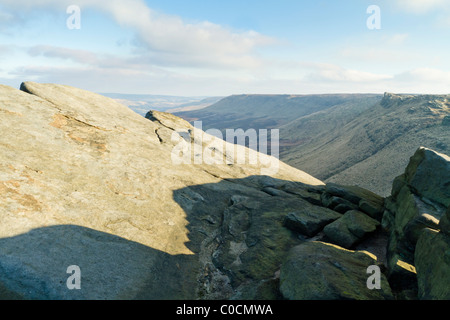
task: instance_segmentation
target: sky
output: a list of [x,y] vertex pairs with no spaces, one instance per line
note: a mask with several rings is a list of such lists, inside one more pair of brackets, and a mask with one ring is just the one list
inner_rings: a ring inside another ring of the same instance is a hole
[[386,92],[444,94],[450,93],[450,0],[321,0],[311,1],[287,0],[104,0],[0,0],[0,83],[18,88],[23,81],[65,84],[100,93],[152,94],[187,96],[226,96],[234,94],[307,94],[330,93],[382,93]]

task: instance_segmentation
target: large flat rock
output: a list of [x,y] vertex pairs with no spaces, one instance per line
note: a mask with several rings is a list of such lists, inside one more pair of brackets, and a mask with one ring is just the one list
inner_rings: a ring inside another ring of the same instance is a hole
[[[176,132],[190,133],[193,127],[185,121],[167,114],[155,113],[152,122],[111,99],[69,86],[28,82],[21,85],[22,91],[6,86],[0,86],[0,268],[0,296],[30,299],[196,299],[202,294],[212,297],[229,298],[238,291],[224,275],[227,268],[240,275],[249,265],[246,255],[262,256],[272,251],[276,252],[276,244],[288,245],[295,238],[282,225],[282,219],[294,204],[274,206],[272,211],[265,210],[270,196],[260,190],[262,181],[297,182],[307,185],[322,186],[323,182],[265,155],[265,163],[226,163],[210,165],[204,163],[174,164],[172,151],[180,143]],[[237,195],[267,204],[250,210],[251,238],[243,239],[248,229],[238,230],[230,237],[225,225],[233,229],[240,220],[232,219],[228,226],[223,216],[235,212],[231,199]],[[81,290],[67,290],[67,267],[77,264],[81,270]],[[273,259],[266,259],[267,270],[254,271],[251,281],[259,281],[273,272],[281,256],[274,253]],[[203,150],[220,149],[220,142],[210,143],[205,134],[203,142],[190,141]],[[276,163],[277,170],[264,176],[264,167]],[[258,226],[270,226],[271,233],[259,233],[254,230]],[[223,248],[220,261],[212,261],[211,254]],[[268,241],[273,232],[280,232],[278,241]],[[226,264],[231,258],[242,262],[242,266]],[[220,248],[215,247],[221,238],[225,241]],[[249,150],[242,147],[241,151],[248,154]]]

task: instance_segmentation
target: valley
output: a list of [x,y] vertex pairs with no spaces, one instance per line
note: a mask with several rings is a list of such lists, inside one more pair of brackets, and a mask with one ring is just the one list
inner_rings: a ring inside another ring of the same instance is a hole
[[389,194],[393,179],[400,173],[408,162],[408,156],[421,146],[428,147],[443,153],[449,153],[450,139],[448,121],[450,114],[450,95],[404,95],[387,93],[383,95],[312,95],[302,96],[280,95],[249,95],[228,97],[209,107],[200,110],[174,113],[188,121],[201,120],[204,128],[216,128],[223,131],[229,128],[279,129],[280,138],[279,143],[281,160],[299,169],[307,172],[327,182],[333,182],[364,187],[383,195]]

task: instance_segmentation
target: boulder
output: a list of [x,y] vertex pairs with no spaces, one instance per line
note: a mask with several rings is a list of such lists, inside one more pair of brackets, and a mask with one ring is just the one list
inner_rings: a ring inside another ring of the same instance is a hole
[[333,183],[327,183],[325,188],[325,192],[338,197],[343,198],[359,206],[359,202],[364,199],[383,206],[383,199],[384,198],[374,193],[369,190],[356,186],[346,186]]
[[442,125],[445,126],[449,126],[450,128],[450,116],[445,116],[442,121]]
[[415,266],[411,263],[405,261],[404,257],[397,253],[393,254],[391,253],[387,264],[388,270],[387,274],[388,280],[392,289],[396,295],[408,297],[414,299],[417,295],[417,274]]
[[447,209],[446,214],[441,217],[439,224],[439,228],[441,231],[442,232],[448,235],[450,235],[450,205]]
[[366,189],[356,186],[345,186],[332,183],[328,183],[322,196],[322,203],[324,206],[339,212],[344,213],[351,210],[357,210],[365,212],[371,217],[381,221],[384,210],[384,199],[380,196]]
[[411,158],[408,167],[406,168],[405,175],[406,182],[414,193],[446,207],[450,206],[450,158],[446,155],[438,153],[430,149],[422,147],[421,146]]
[[403,231],[407,242],[408,240],[413,248],[416,244],[423,231],[426,229],[430,229],[439,230],[439,220],[433,216],[425,213],[420,214],[420,215],[408,222]]
[[384,210],[384,203],[380,202],[377,203],[367,199],[362,199],[359,203],[359,210],[360,210],[364,212],[371,217],[379,221],[381,221],[383,216]]
[[415,252],[415,264],[417,269],[418,287],[418,297],[423,300],[450,300],[450,238],[447,234],[433,230],[425,230],[418,240]]
[[339,219],[329,224],[324,228],[324,232],[331,242],[348,249],[351,248],[370,234],[376,231],[380,223],[376,220],[359,211],[352,210],[346,213]]
[[[443,270],[448,273],[448,267],[445,256],[449,248],[445,238],[448,231],[448,205],[450,198],[450,157],[422,147],[412,156],[404,174],[397,177],[393,182],[392,193],[386,200],[386,210],[382,220],[383,228],[390,233],[387,251],[388,267],[388,277],[393,289],[402,297],[404,291],[416,291],[419,297],[424,299],[442,297],[442,290],[439,282],[433,275],[437,274],[444,279]],[[443,258],[438,258],[440,254]]]
[[297,208],[293,211],[287,214],[284,220],[284,226],[291,230],[307,236],[312,237],[321,231],[328,224],[337,219],[341,217],[342,215],[332,210],[310,204],[305,201],[304,205]]
[[368,271],[369,267],[377,265],[376,257],[363,251],[350,251],[334,245],[322,242],[306,242],[291,249],[288,257],[281,267],[280,280],[280,291],[285,299],[294,300],[377,300],[394,299],[387,278],[381,273],[380,278],[380,289],[369,289],[367,285],[369,276]]

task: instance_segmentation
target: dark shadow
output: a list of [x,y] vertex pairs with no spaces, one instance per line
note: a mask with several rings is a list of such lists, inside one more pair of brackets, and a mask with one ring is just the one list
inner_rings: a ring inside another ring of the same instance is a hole
[[[194,284],[182,278],[177,265],[192,265],[193,256],[174,256],[117,236],[83,227],[71,225],[61,225],[36,229],[24,234],[0,240],[0,297],[4,299],[36,299],[41,300],[80,299],[84,300],[135,299],[174,299],[183,298],[194,293]],[[73,265],[79,266],[81,273],[81,289],[68,290],[67,281],[72,274],[67,272],[67,268]]]
[[[185,245],[195,254],[191,255],[172,255],[117,236],[74,225],[62,225],[35,229],[20,235],[0,240],[0,297],[8,299],[111,299],[147,299],[151,300],[204,299],[278,299],[277,272],[289,249],[301,241],[294,233],[283,227],[283,219],[289,211],[309,203],[294,193],[298,191],[314,196],[320,188],[261,176],[253,176],[244,179],[224,180],[218,183],[190,186],[173,192],[173,199],[185,210],[188,222],[189,242]],[[79,265],[81,272],[81,290],[69,290],[66,283],[71,274],[66,272],[70,265]]]
[[188,218],[189,242],[185,245],[200,258],[200,272],[197,276],[198,296],[203,299],[222,299],[269,300],[280,299],[278,274],[282,263],[291,248],[305,240],[295,233],[284,227],[284,221],[289,212],[295,211],[301,207],[313,206],[314,201],[319,202],[324,186],[312,186],[297,182],[287,181],[265,176],[252,176],[242,179],[225,179],[218,183],[195,185],[174,191],[174,199],[186,212]]

